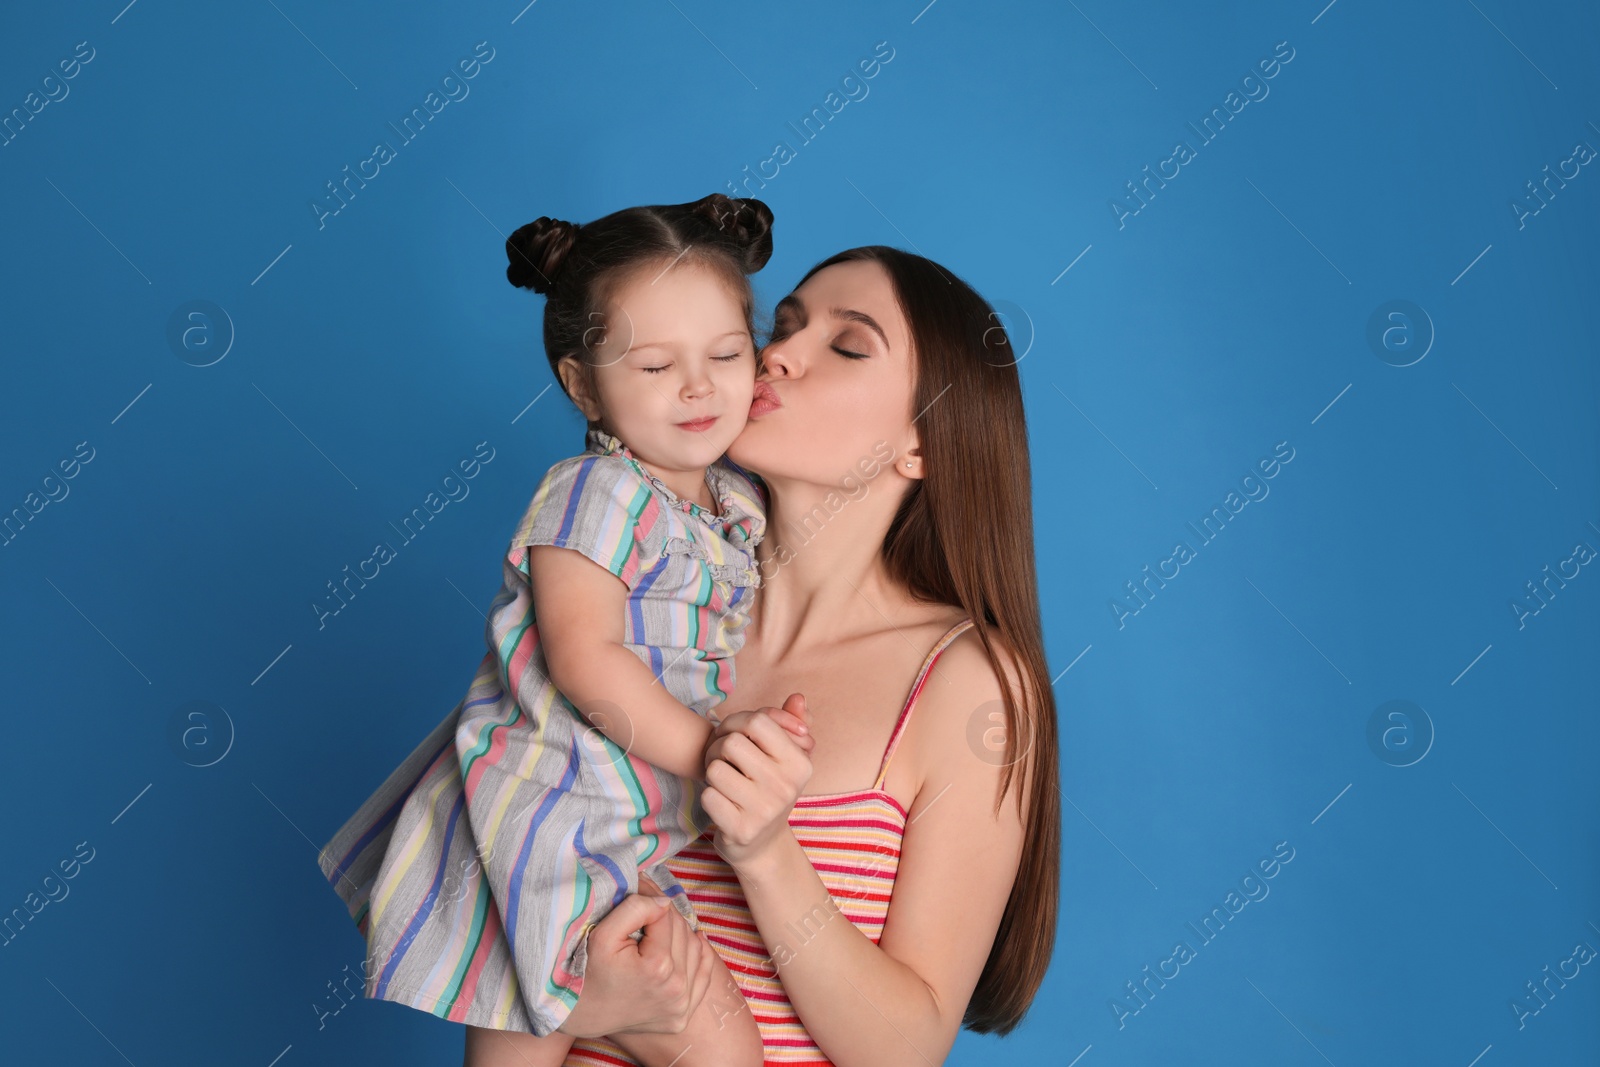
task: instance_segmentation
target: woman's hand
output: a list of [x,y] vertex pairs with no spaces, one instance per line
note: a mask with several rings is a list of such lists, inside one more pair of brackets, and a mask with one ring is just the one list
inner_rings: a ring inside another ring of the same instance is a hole
[[[742,865],[751,866],[791,832],[787,819],[813,770],[809,754],[815,740],[809,736],[809,715],[802,694],[791,694],[781,709],[766,708],[736,713],[721,721],[706,751],[706,788],[701,797],[704,809],[715,825],[714,848],[738,872]],[[789,728],[793,719],[806,727],[803,736]]]
[[[766,715],[792,734],[796,743],[807,753],[813,750],[815,742],[810,733],[810,716],[801,694],[792,694],[789,702],[799,698],[795,712],[781,708],[763,707],[750,712],[736,713],[745,715],[759,713]],[[707,747],[719,736],[733,732],[723,725],[724,720],[719,720],[712,711],[707,717],[713,728],[707,742]]]
[[[709,987],[712,976],[713,949],[693,930],[665,897],[635,894],[627,896],[589,932],[584,983],[577,1004],[557,1030],[578,1037],[597,1037],[620,1033],[681,1033]],[[643,927],[643,938],[636,943],[628,934]]]

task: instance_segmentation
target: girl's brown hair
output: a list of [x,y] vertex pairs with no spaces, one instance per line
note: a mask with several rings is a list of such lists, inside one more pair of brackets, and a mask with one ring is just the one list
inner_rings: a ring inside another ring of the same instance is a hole
[[863,246],[838,253],[813,266],[801,283],[823,268],[842,262],[871,261],[886,269],[910,329],[913,352],[913,400],[925,476],[913,484],[892,520],[880,552],[890,574],[918,599],[960,607],[972,620],[997,678],[1007,679],[995,644],[1010,652],[1022,690],[1022,708],[1003,682],[1002,697],[1008,723],[1002,777],[998,809],[1019,765],[1023,772],[1017,799],[1025,834],[1019,870],[986,964],[967,1006],[962,1025],[974,1032],[1007,1034],[1020,1023],[1042,982],[1054,947],[1060,879],[1060,805],[1056,711],[1044,653],[1033,544],[1029,453],[1017,357],[995,311],[971,286],[924,257],[886,246]]
[[582,225],[543,216],[516,229],[505,243],[509,284],[546,295],[542,339],[552,372],[566,390],[558,369],[561,359],[576,356],[594,396],[594,361],[586,357],[607,329],[605,307],[622,283],[639,270],[653,266],[659,270],[681,263],[696,263],[713,269],[741,300],[745,322],[755,339],[754,296],[747,276],[760,270],[772,256],[773,213],[758,199],[734,199],[717,192],[692,203],[630,207]]

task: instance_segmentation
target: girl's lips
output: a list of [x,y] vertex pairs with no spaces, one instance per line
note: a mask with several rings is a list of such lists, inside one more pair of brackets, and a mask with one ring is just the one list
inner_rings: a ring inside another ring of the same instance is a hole
[[748,417],[754,419],[765,415],[781,407],[782,403],[776,392],[770,384],[764,381],[756,381]]
[[709,416],[698,419],[685,422],[681,422],[677,424],[680,428],[690,431],[698,432],[707,429],[717,421],[718,416]]

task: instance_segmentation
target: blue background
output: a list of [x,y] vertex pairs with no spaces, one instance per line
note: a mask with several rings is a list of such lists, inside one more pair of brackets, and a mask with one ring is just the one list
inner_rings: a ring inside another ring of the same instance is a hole
[[[1600,137],[1600,14],[1575,1],[1522,10],[1504,1],[1189,5],[741,4],[695,0],[625,4],[112,3],[9,11],[0,45],[0,112],[19,107],[81,40],[95,56],[2,147],[0,510],[68,488],[0,546],[7,687],[1,914],[21,906],[84,841],[94,857],[0,951],[0,1026],[14,1062],[261,1065],[459,1062],[460,1027],[386,1003],[334,1001],[329,987],[359,968],[363,944],[316,865],[317,848],[467,688],[507,538],[546,466],[581,449],[582,422],[552,383],[537,339],[540,299],[505,284],[502,236],[542,213],[583,221],[630,204],[694,200],[754,170],[783,139],[798,151],[758,193],[776,212],[776,255],[756,283],[768,308],[819,258],[858,243],[906,246],[956,270],[1003,312],[1024,349],[1045,633],[1061,713],[1064,871],[1054,964],[1025,1026],[1005,1041],[963,1033],[948,1063],[1579,1064],[1600,1056],[1600,974],[1591,963],[1519,1026],[1512,1002],[1583,942],[1598,949],[1596,710],[1600,575],[1590,563],[1521,623],[1511,603],[1581,543],[1600,549],[1595,354],[1600,174],[1592,161],[1518,224],[1527,184]],[[326,584],[367,556],[483,440],[496,457],[346,608],[317,624]],[[1295,856],[1167,985],[1120,1016],[1112,1005],[1282,840]],[[390,129],[483,40],[494,56],[411,144]],[[1294,456],[1207,545],[1188,530],[1282,441]],[[883,40],[894,56],[808,144],[790,129]],[[1191,130],[1285,40],[1293,55],[1209,144]],[[321,227],[311,204],[385,139],[397,156]],[[1195,155],[1133,215],[1110,205],[1182,139]],[[1196,555],[1133,615],[1113,602],[1181,541]],[[1420,308],[1375,347],[1368,321],[1397,299]],[[1368,722],[1391,699],[1422,709],[1374,744]],[[221,308],[177,346],[168,325],[197,299]],[[46,486],[81,441],[94,458]]]

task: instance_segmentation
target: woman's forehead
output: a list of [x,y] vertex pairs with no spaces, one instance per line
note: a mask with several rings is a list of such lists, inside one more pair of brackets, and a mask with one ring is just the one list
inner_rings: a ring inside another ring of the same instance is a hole
[[859,299],[892,299],[892,285],[888,274],[882,265],[874,261],[852,260],[832,264],[817,271],[793,292],[806,294],[809,305],[811,294],[845,295]]
[[807,317],[828,316],[838,319],[861,321],[867,318],[881,327],[892,347],[898,347],[905,337],[905,324],[887,271],[879,264],[869,261],[849,261],[824,267],[778,302],[776,313],[803,312]]

